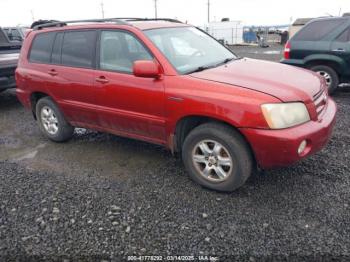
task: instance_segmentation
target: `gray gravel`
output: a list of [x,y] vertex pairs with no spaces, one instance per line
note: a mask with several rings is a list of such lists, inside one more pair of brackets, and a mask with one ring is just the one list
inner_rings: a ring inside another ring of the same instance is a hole
[[255,46],[233,46],[229,48],[236,53],[238,55],[242,57],[247,57],[256,59],[260,59],[274,61],[278,61],[282,58],[283,54],[284,46],[283,46],[279,44],[272,44],[272,45],[266,48],[262,48]]
[[[42,137],[30,114],[22,108],[12,91],[0,95],[0,261],[11,260],[96,260],[119,260],[129,255],[213,255],[225,260],[239,259],[248,261],[261,260],[301,260],[306,259],[314,261],[335,259],[347,261],[350,257],[350,165],[349,161],[350,137],[350,91],[344,88],[334,96],[339,106],[338,120],[333,137],[326,149],[311,157],[291,167],[267,172],[252,176],[244,187],[231,194],[216,193],[202,188],[188,179],[179,160],[174,159],[166,150],[150,144],[84,130],[78,130],[73,140],[65,144],[53,144]],[[234,51],[248,57],[250,49],[241,46]]]

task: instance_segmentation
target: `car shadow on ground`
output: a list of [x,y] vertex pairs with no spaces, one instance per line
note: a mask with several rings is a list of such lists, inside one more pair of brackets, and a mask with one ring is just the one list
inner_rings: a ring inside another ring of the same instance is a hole
[[16,96],[15,90],[13,89],[9,90],[7,90],[3,92],[0,93],[0,111],[5,110],[10,110],[16,107],[20,107],[21,105],[19,101]]

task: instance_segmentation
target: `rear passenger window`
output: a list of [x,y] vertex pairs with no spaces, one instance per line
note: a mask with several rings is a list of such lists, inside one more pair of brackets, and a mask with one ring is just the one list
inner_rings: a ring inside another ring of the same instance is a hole
[[34,38],[31,49],[29,57],[29,61],[31,62],[44,63],[50,63],[51,52],[53,43],[56,34],[57,33],[54,32],[50,33],[43,33],[39,34]]
[[332,20],[326,19],[328,20],[321,20],[312,22],[308,24],[298,32],[294,38],[294,40],[307,41],[318,41],[322,39],[332,31],[338,27],[346,21],[346,19],[338,19]]
[[56,64],[60,64],[61,62],[61,50],[62,42],[64,34],[62,31],[61,33],[57,33],[54,41],[51,58],[51,63]]
[[350,39],[350,28],[346,29],[342,34],[340,34],[336,40],[338,42],[348,42]]
[[95,49],[96,39],[96,31],[67,31],[64,35],[62,49],[62,55],[61,59],[62,61],[62,65],[70,66],[75,67],[92,68],[94,64]]

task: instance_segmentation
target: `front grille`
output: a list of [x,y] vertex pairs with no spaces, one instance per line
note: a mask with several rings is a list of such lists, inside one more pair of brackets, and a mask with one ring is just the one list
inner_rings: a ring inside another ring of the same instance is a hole
[[324,90],[322,90],[314,96],[314,100],[313,100],[316,110],[318,116],[323,112],[327,104],[328,96],[326,91]]

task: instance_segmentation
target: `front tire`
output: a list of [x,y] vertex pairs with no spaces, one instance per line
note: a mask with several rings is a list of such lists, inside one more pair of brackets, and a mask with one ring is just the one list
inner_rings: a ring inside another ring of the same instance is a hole
[[46,137],[55,142],[64,142],[72,138],[74,132],[74,128],[66,121],[62,113],[56,104],[52,100],[52,99],[48,97],[44,97],[37,102],[36,107],[36,117],[41,131]]
[[339,84],[339,77],[335,70],[328,66],[320,65],[319,65],[311,68],[311,70],[317,73],[325,79],[328,89],[328,93],[330,94],[334,94]]
[[253,161],[249,147],[241,135],[231,127],[222,124],[214,123],[208,123],[199,126],[192,130],[183,143],[182,154],[182,158],[187,171],[191,179],[204,187],[218,191],[231,192],[242,186],[252,173]]

